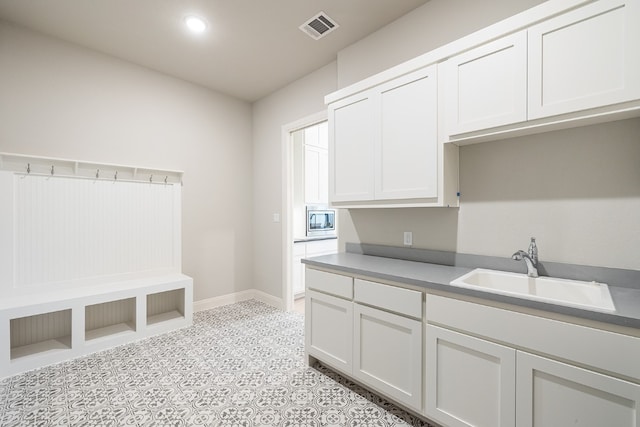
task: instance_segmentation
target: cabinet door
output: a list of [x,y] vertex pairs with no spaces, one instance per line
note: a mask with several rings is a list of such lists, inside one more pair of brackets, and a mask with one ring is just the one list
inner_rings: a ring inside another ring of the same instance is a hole
[[620,427],[640,427],[640,385],[628,382],[591,371],[519,351],[517,357],[517,427],[542,427],[565,426],[588,427],[615,426]]
[[354,355],[353,376],[364,383],[415,410],[421,411],[422,393],[422,323],[418,321],[354,303]]
[[305,347],[307,353],[330,366],[347,374],[352,374],[353,323],[353,302],[313,291],[307,290],[305,294]]
[[301,261],[306,255],[305,246],[307,245],[303,242],[293,244],[293,252],[292,275],[292,284],[294,296],[303,293],[305,290],[304,278],[305,268]]
[[515,426],[515,370],[516,350],[507,347],[430,325],[426,326],[426,386],[425,413],[427,417],[450,427],[510,427]]
[[380,136],[377,140],[375,155],[376,168],[375,198],[379,200],[390,199],[437,198],[438,184],[437,180],[438,164],[437,117],[437,85],[436,66],[432,66],[394,80],[377,88],[380,119],[378,120]]
[[529,118],[533,119],[613,104],[640,98],[640,8],[639,2],[635,0],[602,0],[543,22],[529,29]]
[[327,150],[311,146],[305,146],[305,204],[328,204],[328,157]]
[[374,163],[373,159],[374,151],[374,112],[373,101],[368,91],[345,99],[330,105],[328,109],[329,119],[329,151],[331,158],[329,164],[330,200],[334,202],[372,200],[374,199]]
[[446,61],[444,68],[446,82],[445,89],[447,116],[447,134],[452,135],[525,121],[527,117],[527,32],[522,31],[483,45]]

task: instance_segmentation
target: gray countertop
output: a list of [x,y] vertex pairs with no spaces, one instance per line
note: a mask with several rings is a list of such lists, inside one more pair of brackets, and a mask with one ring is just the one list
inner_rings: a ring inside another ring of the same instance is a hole
[[422,288],[444,291],[506,303],[623,326],[636,328],[640,328],[640,287],[618,286],[610,281],[607,282],[617,312],[609,313],[560,305],[453,286],[448,283],[471,271],[473,267],[450,266],[424,262],[398,259],[347,252],[304,259],[301,261],[308,265],[406,284]]

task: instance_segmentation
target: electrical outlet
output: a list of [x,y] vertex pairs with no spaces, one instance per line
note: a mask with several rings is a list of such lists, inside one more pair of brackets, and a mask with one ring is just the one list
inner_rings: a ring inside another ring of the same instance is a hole
[[404,232],[404,245],[407,246],[411,246],[412,244],[412,232],[408,231],[410,232]]

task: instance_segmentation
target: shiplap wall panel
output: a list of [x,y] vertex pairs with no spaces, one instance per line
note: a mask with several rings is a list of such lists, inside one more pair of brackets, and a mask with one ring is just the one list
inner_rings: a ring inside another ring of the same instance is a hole
[[13,174],[0,171],[0,291],[1,291],[13,285],[14,279],[13,273],[14,259],[13,243],[14,229],[13,195],[14,183]]
[[136,302],[134,297],[125,299],[97,304],[92,305],[85,307],[85,330],[89,331],[121,323],[125,323],[135,327],[136,321]]
[[14,179],[14,288],[24,288],[39,285],[102,277],[114,277],[131,273],[162,272],[172,269],[180,271],[175,251],[179,249],[179,218],[174,217],[179,210],[176,185],[24,175],[15,174]]
[[24,317],[10,320],[10,334],[11,348],[15,348],[54,339],[70,336],[72,327],[71,309]]

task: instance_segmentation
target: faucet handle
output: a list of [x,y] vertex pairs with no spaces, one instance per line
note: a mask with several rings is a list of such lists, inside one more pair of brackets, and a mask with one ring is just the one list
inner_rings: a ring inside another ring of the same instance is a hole
[[531,237],[530,244],[528,250],[528,252],[529,256],[534,263],[535,264],[537,264],[538,260],[538,249],[536,243],[535,237]]

